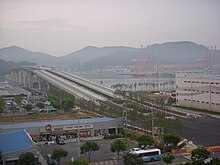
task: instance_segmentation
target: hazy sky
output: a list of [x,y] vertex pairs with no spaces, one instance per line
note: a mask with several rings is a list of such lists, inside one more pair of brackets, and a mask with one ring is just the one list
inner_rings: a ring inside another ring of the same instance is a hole
[[101,47],[106,46],[118,45],[138,47],[142,44],[145,46],[153,44],[174,41],[192,41],[206,46],[215,45],[220,49],[220,0],[0,0],[0,48],[15,45],[34,51],[38,51],[57,56],[64,55],[90,45]]

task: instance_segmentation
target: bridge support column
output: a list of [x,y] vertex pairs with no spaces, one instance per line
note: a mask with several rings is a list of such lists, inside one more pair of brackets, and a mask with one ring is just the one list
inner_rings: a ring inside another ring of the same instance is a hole
[[16,70],[14,70],[14,77],[15,75],[14,79],[15,78],[14,80],[16,84],[19,84],[19,72],[16,68]]
[[22,71],[23,73],[23,85],[24,87],[28,87],[28,72],[26,71]]
[[33,86],[34,78],[34,77],[32,73],[30,72],[28,72],[28,86],[30,89],[33,88],[34,84]]
[[22,80],[23,77],[21,76],[23,75],[22,70],[19,70],[18,73],[18,83],[21,87],[23,83]]
[[42,81],[40,77],[38,77],[38,90],[41,90],[42,88],[42,86],[41,81]]

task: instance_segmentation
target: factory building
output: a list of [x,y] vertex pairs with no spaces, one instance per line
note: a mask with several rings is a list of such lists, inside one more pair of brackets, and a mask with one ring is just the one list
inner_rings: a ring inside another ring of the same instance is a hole
[[207,73],[201,72],[180,72],[176,73],[176,104],[182,106],[198,108],[213,111],[220,112],[220,76],[216,74],[211,72]]

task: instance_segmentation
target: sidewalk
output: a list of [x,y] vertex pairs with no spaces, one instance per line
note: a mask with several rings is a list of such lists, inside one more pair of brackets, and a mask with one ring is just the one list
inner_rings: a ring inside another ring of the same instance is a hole
[[45,159],[43,157],[39,151],[38,150],[38,155],[39,161],[41,164],[42,165],[47,165],[47,163]]
[[[103,139],[103,137],[88,137],[86,138],[80,138],[80,141],[84,141],[97,140]],[[65,140],[65,143],[69,143],[78,141],[78,139],[76,138],[72,139],[69,139]],[[36,145],[43,145],[47,142],[45,141],[39,141],[41,142],[37,142]],[[53,142],[55,143],[55,139]]]

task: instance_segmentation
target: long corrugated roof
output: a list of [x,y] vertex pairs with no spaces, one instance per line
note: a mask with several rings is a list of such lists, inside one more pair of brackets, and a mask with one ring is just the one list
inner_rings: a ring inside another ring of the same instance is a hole
[[10,153],[23,150],[28,149],[33,146],[34,143],[28,133],[24,130],[21,130],[17,131],[8,133],[0,134],[0,151],[4,154]]
[[[48,124],[49,124],[53,126],[62,125],[69,125],[78,124],[78,120],[59,120],[57,121],[38,122],[27,123],[13,124],[8,124],[0,125],[0,128],[3,129],[8,129],[17,128],[15,129],[24,128],[39,127],[43,127]],[[105,122],[115,120],[112,118],[92,118],[88,119],[80,119],[79,122],[80,124],[91,123]]]

